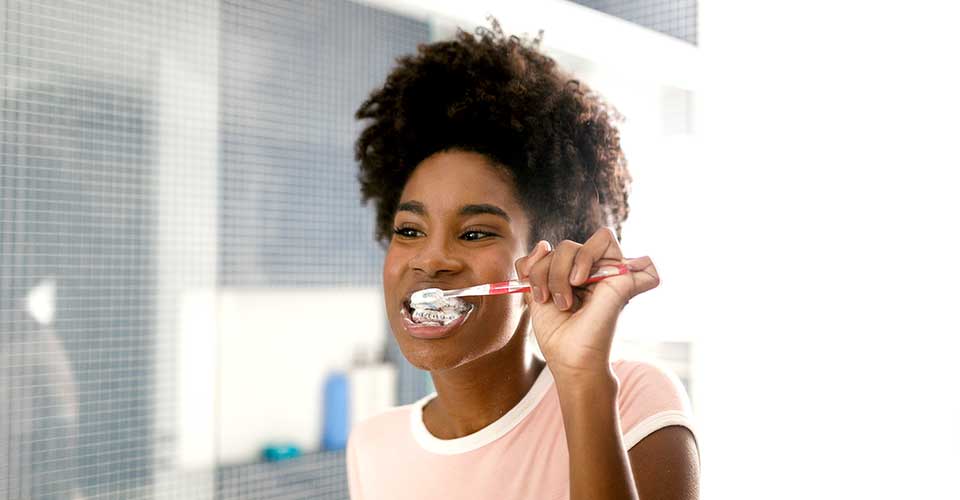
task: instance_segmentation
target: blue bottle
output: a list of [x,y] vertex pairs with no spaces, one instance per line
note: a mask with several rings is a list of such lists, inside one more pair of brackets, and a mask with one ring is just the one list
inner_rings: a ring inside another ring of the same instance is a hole
[[343,450],[346,446],[350,428],[350,420],[349,381],[346,373],[340,372],[334,372],[328,376],[324,388],[324,412],[322,446],[323,450]]

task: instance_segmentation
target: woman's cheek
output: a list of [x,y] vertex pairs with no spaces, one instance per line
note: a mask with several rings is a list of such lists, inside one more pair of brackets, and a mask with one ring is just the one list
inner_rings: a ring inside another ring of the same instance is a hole
[[403,259],[401,254],[393,246],[389,247],[385,256],[383,271],[383,289],[385,303],[389,319],[396,313],[394,305],[399,304],[401,291],[399,286],[406,263]]
[[385,256],[383,272],[383,278],[385,286],[389,283],[393,284],[397,282],[402,274],[405,264],[403,260],[402,252],[391,245],[388,249]]

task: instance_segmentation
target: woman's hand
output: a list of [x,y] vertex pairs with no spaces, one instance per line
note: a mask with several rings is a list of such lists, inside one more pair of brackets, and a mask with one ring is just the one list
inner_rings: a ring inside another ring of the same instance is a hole
[[[659,276],[650,258],[646,257],[625,261],[615,234],[610,228],[602,228],[596,232],[583,244],[565,240],[552,250],[546,241],[540,241],[530,254],[517,260],[515,266],[520,279],[528,279],[532,290],[524,295],[530,309],[534,333],[550,369],[558,378],[568,376],[575,377],[606,372],[609,368],[610,355],[615,326],[621,310],[632,297],[658,286]],[[581,287],[591,273],[604,266],[626,263],[630,271],[626,274],[607,278]]]

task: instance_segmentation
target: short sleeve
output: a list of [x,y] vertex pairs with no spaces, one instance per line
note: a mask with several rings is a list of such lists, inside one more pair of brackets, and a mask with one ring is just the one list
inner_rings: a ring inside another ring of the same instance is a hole
[[625,448],[629,450],[647,436],[661,428],[677,425],[687,427],[696,438],[693,423],[693,417],[689,398],[680,380],[672,371],[655,363],[643,361],[619,360],[612,363],[613,368],[620,382],[618,401],[621,419],[621,426]]
[[359,438],[359,434],[356,430],[350,434],[348,440],[346,457],[349,494],[350,500],[363,500],[362,487],[359,471],[359,462],[357,456],[357,451]]

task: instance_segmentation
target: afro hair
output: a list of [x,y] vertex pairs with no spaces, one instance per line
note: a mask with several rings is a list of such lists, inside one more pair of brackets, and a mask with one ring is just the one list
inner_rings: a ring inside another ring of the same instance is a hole
[[621,224],[629,214],[628,195],[631,180],[620,145],[619,133],[612,123],[621,116],[589,87],[562,72],[553,59],[539,52],[543,31],[532,42],[513,36],[505,36],[498,22],[491,18],[492,30],[480,26],[473,35],[458,29],[456,39],[420,45],[416,54],[401,57],[381,88],[375,89],[355,114],[358,120],[368,120],[355,145],[363,201],[376,203],[376,237],[386,245],[392,237],[393,219],[402,191],[413,170],[428,156],[441,151],[458,150],[483,154],[511,177],[531,223],[530,245],[545,239],[555,245],[564,239],[583,242],[602,226],[611,227],[620,238]]

